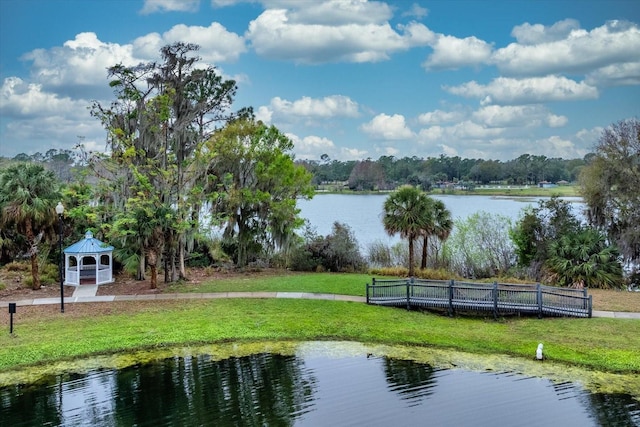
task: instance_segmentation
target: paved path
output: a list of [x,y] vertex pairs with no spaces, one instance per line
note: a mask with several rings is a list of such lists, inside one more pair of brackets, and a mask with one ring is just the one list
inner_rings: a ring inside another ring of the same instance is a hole
[[[346,295],[299,292],[230,292],[208,293],[173,293],[111,296],[96,296],[98,285],[82,285],[76,288],[72,296],[64,299],[65,304],[72,303],[127,301],[169,300],[174,299],[208,299],[231,298],[278,298],[309,299],[343,301],[366,303],[366,297]],[[593,310],[592,317],[599,317],[631,319],[640,319],[640,313],[604,311]],[[60,304],[60,298],[39,298],[16,301],[17,306]],[[8,307],[9,301],[0,301],[0,307]]]

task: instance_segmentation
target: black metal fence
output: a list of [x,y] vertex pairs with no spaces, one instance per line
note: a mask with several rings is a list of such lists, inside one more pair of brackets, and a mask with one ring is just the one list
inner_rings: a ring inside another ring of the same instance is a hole
[[533,314],[539,317],[550,316],[592,317],[592,296],[587,294],[587,289],[574,289],[545,286],[538,284],[517,284],[460,282],[452,280],[427,280],[411,278],[407,279],[381,280],[373,278],[371,284],[367,284],[366,293],[366,302],[370,304],[411,308],[444,309],[452,315],[457,311],[492,312],[494,316],[513,314]]

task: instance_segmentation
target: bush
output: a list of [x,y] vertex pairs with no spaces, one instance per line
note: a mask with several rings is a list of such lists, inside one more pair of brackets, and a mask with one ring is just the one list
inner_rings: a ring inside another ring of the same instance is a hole
[[48,285],[55,284],[59,283],[60,277],[59,266],[54,264],[45,264],[39,271],[41,283],[43,285]]
[[445,244],[445,256],[449,262],[450,270],[463,277],[475,279],[490,277],[505,274],[514,265],[516,257],[514,247],[509,235],[511,224],[510,218],[502,215],[494,215],[481,211],[470,216],[465,220],[456,222],[455,230]]
[[4,268],[5,269],[10,272],[17,272],[30,273],[31,269],[30,264],[26,262],[18,262],[14,261],[5,265]]
[[332,233],[325,237],[317,236],[307,230],[305,238],[306,240],[297,251],[293,251],[291,258],[290,265],[293,270],[304,271],[317,271],[348,272],[363,271],[366,266],[365,262],[359,251],[358,244],[350,228],[346,225],[335,221]]
[[380,240],[378,240],[369,244],[367,251],[368,254],[367,259],[370,265],[377,267],[390,267],[393,265],[392,254],[390,248]]

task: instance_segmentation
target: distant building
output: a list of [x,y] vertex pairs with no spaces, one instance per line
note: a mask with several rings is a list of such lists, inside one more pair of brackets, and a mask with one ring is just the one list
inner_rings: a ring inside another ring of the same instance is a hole
[[547,181],[542,181],[538,183],[538,187],[541,188],[552,188],[557,187],[557,184],[552,183]]

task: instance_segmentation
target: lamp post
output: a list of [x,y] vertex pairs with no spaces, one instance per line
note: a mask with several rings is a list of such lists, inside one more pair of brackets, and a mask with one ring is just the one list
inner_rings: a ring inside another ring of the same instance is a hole
[[64,267],[63,260],[64,258],[62,246],[63,220],[64,206],[59,201],[55,208],[57,214],[59,219],[59,242],[60,260],[59,265],[60,287],[60,294],[61,312],[64,313],[64,289],[63,285],[64,281],[63,271]]

